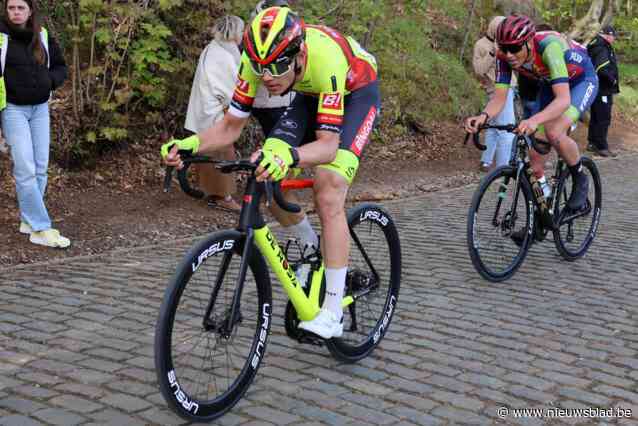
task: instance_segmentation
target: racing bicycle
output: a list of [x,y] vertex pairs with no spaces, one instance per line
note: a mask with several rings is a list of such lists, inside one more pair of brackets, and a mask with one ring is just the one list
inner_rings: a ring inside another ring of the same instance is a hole
[[[515,134],[510,163],[493,170],[482,179],[472,198],[467,221],[467,245],[472,263],[481,276],[490,281],[497,282],[510,278],[522,264],[533,241],[543,241],[551,230],[556,248],[564,260],[573,261],[584,256],[596,237],[602,209],[602,187],[598,168],[592,160],[582,156],[583,169],[590,181],[588,197],[584,207],[578,211],[573,211],[566,205],[572,190],[572,177],[564,161],[558,157],[553,175],[548,179],[552,194],[547,198],[533,173],[529,159],[530,146],[542,154],[549,154],[550,147],[548,143],[527,135]],[[484,125],[480,130],[491,128],[512,132],[518,127],[514,125]],[[479,142],[479,131],[473,135],[473,144],[482,151],[487,148]],[[468,133],[465,142],[471,137]]]
[[[154,350],[156,371],[161,392],[171,409],[180,416],[191,421],[210,421],[225,414],[240,400],[251,384],[264,358],[274,313],[269,265],[289,299],[285,311],[285,331],[289,337],[303,344],[324,345],[337,360],[350,363],[368,356],[379,344],[387,331],[397,306],[401,274],[401,251],[398,233],[391,215],[380,206],[368,203],[355,206],[349,212],[347,218],[352,243],[343,301],[344,313],[344,332],[342,337],[327,340],[298,328],[299,321],[314,319],[322,304],[325,290],[324,266],[320,250],[304,254],[292,239],[281,247],[260,213],[260,203],[264,198],[268,204],[274,200],[283,210],[299,213],[300,207],[285,200],[282,191],[311,187],[314,183],[309,179],[290,180],[277,183],[256,181],[255,174],[256,165],[248,160],[217,161],[183,152],[181,156],[185,166],[178,174],[181,187],[196,195],[198,191],[189,185],[186,171],[191,163],[213,163],[224,173],[240,172],[247,175],[239,222],[236,228],[212,233],[194,245],[183,258],[166,289],[156,325]],[[299,281],[296,272],[304,263],[310,267],[307,280]],[[167,167],[165,190],[170,186],[172,170]]]

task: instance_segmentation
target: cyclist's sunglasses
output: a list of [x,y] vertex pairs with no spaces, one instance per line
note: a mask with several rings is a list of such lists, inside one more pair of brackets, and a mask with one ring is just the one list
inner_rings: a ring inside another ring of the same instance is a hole
[[294,58],[279,58],[278,60],[267,65],[262,65],[255,61],[250,60],[251,67],[256,74],[261,77],[266,73],[273,77],[280,77],[286,74],[292,70],[294,61]]
[[519,53],[522,49],[524,45],[524,43],[520,44],[515,44],[499,45],[499,50],[500,50],[504,53],[508,53],[515,54]]

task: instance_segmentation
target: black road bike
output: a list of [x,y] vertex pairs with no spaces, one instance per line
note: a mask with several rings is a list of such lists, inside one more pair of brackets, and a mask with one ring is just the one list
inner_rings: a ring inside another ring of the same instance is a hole
[[[513,153],[509,165],[499,167],[484,176],[475,192],[468,212],[467,229],[467,245],[472,263],[481,276],[490,281],[497,282],[510,278],[522,264],[533,241],[543,241],[551,230],[556,248],[564,259],[572,262],[585,254],[595,239],[600,219],[602,206],[602,190],[599,172],[594,162],[586,157],[582,157],[583,168],[589,180],[589,194],[585,205],[580,211],[573,211],[566,206],[573,188],[571,174],[562,158],[557,160],[553,176],[548,177],[552,195],[547,198],[532,171],[529,160],[529,147],[547,155],[550,148],[548,143],[523,135],[515,135],[512,149]],[[492,128],[512,132],[516,129],[518,125],[485,125],[480,130]],[[465,143],[472,135],[474,144],[480,151],[487,148],[479,142],[479,133],[466,136]]]

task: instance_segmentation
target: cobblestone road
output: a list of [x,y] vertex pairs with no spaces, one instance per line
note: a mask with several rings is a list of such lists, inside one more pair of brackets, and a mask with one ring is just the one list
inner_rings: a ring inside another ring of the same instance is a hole
[[[247,396],[218,424],[434,424],[546,424],[547,418],[515,419],[513,412],[501,419],[498,407],[591,407],[632,409],[635,417],[625,420],[576,418],[561,420],[568,423],[607,424],[638,424],[638,285],[637,281],[638,237],[638,156],[600,162],[604,185],[604,207],[599,236],[585,259],[572,263],[562,261],[550,241],[535,245],[520,271],[508,282],[494,285],[480,279],[470,263],[465,245],[465,217],[474,186],[387,204],[399,224],[404,256],[404,273],[397,315],[381,347],[370,357],[355,365],[338,365],[325,349],[297,344],[285,337],[281,319],[274,323],[265,362]],[[179,258],[192,241],[184,241],[161,247],[152,247],[52,264],[0,270],[0,425],[60,424],[184,424],[168,410],[157,389],[152,357],[154,325],[165,285]]]

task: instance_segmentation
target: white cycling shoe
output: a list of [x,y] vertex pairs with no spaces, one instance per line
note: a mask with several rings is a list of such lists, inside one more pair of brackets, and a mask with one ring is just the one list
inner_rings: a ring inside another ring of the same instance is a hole
[[343,322],[337,319],[336,315],[327,309],[321,309],[318,315],[313,320],[300,322],[298,327],[302,329],[313,333],[325,339],[328,339],[336,337],[341,337],[343,333]]

